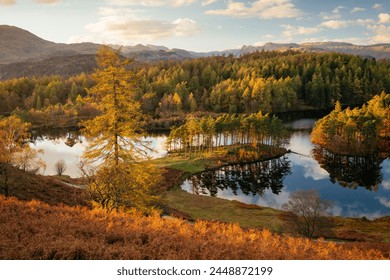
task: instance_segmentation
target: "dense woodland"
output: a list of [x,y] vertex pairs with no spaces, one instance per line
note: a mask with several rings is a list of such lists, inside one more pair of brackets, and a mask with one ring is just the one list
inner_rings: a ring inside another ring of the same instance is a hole
[[[152,117],[165,119],[197,111],[223,113],[256,113],[260,111],[264,113],[289,111],[309,108],[331,108],[338,99],[342,105],[354,106],[362,104],[382,91],[390,92],[390,61],[381,61],[349,55],[332,53],[304,53],[288,51],[283,53],[279,52],[258,52],[237,58],[232,56],[202,58],[183,61],[166,61],[155,64],[139,65],[132,65],[138,82],[135,97],[141,104],[142,111]],[[39,125],[48,125],[51,120],[53,124],[76,125],[79,120],[96,116],[100,112],[84,99],[88,91],[95,83],[89,75],[83,74],[76,77],[65,78],[57,76],[49,77],[21,78],[0,82],[0,114],[6,115],[15,112],[24,119]]]

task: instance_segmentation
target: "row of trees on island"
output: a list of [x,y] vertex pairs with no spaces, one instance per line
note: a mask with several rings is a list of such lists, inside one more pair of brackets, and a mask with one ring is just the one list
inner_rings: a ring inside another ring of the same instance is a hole
[[311,141],[332,152],[337,154],[360,155],[366,155],[381,152],[388,154],[390,141],[390,95],[383,92],[380,95],[376,95],[366,104],[359,108],[341,110],[341,104],[337,102],[334,110],[328,115],[318,121],[311,135]]
[[287,134],[282,122],[278,117],[260,113],[245,115],[224,114],[218,117],[205,116],[201,118],[196,118],[190,115],[182,126],[172,128],[166,142],[168,151],[173,151],[178,150],[184,152],[185,155],[189,155],[197,154],[205,150],[209,151],[222,146],[235,146],[242,147],[247,146],[260,147],[261,145],[278,146],[282,145],[286,140]]

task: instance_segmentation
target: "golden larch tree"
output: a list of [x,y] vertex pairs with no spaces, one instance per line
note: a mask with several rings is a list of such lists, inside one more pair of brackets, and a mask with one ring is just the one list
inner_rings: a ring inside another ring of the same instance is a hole
[[153,199],[152,188],[159,178],[157,170],[151,163],[147,155],[148,146],[143,137],[141,125],[142,121],[142,115],[139,102],[135,100],[136,81],[133,73],[129,68],[131,61],[121,57],[119,52],[105,46],[98,50],[97,60],[98,66],[92,76],[96,83],[89,91],[89,101],[95,103],[101,114],[93,119],[83,122],[84,128],[89,144],[83,155],[83,159],[88,162],[88,166],[94,165],[94,168],[88,168],[93,172],[87,172],[85,164],[81,169],[88,174],[89,182],[88,189],[92,197],[93,201],[108,211],[121,208],[136,208],[140,210],[148,210]]

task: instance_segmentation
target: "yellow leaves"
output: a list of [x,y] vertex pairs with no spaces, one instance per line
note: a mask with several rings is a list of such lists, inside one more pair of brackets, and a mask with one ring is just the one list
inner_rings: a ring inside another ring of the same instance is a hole
[[[181,220],[160,218],[158,214],[153,214],[147,217],[143,216],[136,212],[129,214],[118,212],[107,213],[101,210],[62,206],[51,206],[37,201],[31,202],[23,202],[12,198],[6,199],[0,195],[0,221],[7,221],[7,227],[0,227],[0,247],[9,249],[0,251],[0,259],[32,259],[37,258],[39,250],[39,258],[48,259],[54,251],[56,259],[73,259],[82,257],[88,259],[223,259],[380,259],[385,259],[384,255],[380,251],[358,248],[351,244],[337,244],[321,240],[313,240],[277,235],[268,230],[244,230],[237,225],[199,221],[194,224]],[[18,249],[20,244],[25,245],[23,250]]]
[[34,171],[46,167],[44,162],[38,158],[38,154],[43,152],[41,151],[36,151],[30,148],[27,141],[31,135],[28,131],[30,127],[30,123],[25,123],[18,117],[12,115],[12,116],[6,118],[0,119],[0,163],[4,163],[8,165],[12,165],[26,171]]
[[383,146],[382,142],[387,142],[386,138],[388,127],[390,116],[390,102],[385,100],[390,100],[390,94],[383,93],[379,96],[374,96],[368,103],[368,105],[363,105],[361,109],[357,108],[352,109],[348,108],[344,110],[341,109],[341,104],[337,102],[334,110],[328,115],[317,122],[315,127],[312,132],[311,137],[311,141],[335,153],[344,153],[360,155],[366,155],[383,150]]

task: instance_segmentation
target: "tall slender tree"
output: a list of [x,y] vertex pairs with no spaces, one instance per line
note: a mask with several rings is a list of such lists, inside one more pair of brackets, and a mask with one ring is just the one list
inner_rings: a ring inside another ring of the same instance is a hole
[[[104,45],[98,52],[97,59],[98,67],[92,76],[96,83],[88,92],[90,101],[95,103],[102,113],[93,119],[84,122],[84,131],[89,139],[89,146],[82,156],[86,161],[97,166],[89,176],[90,181],[89,190],[94,201],[108,211],[121,208],[133,207],[147,211],[153,198],[151,191],[152,186],[156,183],[158,171],[148,161],[147,153],[148,147],[146,142],[142,140],[142,133],[141,129],[142,119],[140,105],[134,98],[136,86],[135,76],[129,68],[131,61],[122,58],[119,53]],[[82,170],[86,171],[85,165]]]

